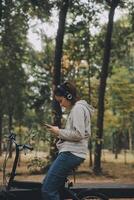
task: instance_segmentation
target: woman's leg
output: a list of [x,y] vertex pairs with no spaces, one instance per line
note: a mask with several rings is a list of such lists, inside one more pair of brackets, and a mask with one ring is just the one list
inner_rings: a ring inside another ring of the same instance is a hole
[[67,176],[70,171],[77,166],[80,165],[81,161],[82,163],[84,159],[78,157],[74,155],[69,152],[63,152],[59,154],[56,159],[52,164],[43,182],[42,189],[43,200],[60,200],[60,198],[59,191],[64,184]]

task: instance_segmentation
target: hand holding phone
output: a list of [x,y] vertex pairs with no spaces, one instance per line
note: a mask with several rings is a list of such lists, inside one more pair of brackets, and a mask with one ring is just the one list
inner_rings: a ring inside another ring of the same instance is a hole
[[48,128],[48,129],[51,133],[57,137],[58,137],[59,133],[59,129],[58,126],[54,126],[46,123],[44,122],[40,122],[41,126],[44,127]]

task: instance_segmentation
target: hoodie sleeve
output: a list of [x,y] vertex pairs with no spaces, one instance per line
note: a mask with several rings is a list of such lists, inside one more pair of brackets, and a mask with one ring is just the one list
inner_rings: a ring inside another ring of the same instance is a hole
[[73,110],[71,114],[72,120],[72,127],[64,129],[60,129],[59,134],[59,138],[64,139],[62,140],[75,141],[79,141],[83,139],[88,137],[88,135],[86,135],[85,118],[85,112],[83,107],[79,105],[79,106],[77,105]]

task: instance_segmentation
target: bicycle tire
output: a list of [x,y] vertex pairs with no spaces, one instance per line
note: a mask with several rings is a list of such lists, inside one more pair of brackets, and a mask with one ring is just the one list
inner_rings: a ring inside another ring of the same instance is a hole
[[108,200],[108,197],[103,194],[95,192],[87,191],[87,192],[80,194],[79,197],[80,200]]

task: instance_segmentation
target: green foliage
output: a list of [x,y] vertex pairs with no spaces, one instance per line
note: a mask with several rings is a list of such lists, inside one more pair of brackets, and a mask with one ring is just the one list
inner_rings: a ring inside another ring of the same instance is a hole
[[[38,128],[40,121],[44,120],[48,122],[50,121],[50,114],[47,114],[50,106],[50,85],[51,78],[50,80],[49,72],[51,72],[52,64],[52,56],[53,54],[51,42],[47,40],[44,52],[40,53],[34,52],[27,42],[28,20],[33,11],[30,3],[25,1],[13,2],[8,1],[3,5],[2,16],[1,30],[0,61],[0,100],[1,102],[0,107],[0,111],[3,116],[4,113],[4,119],[3,130],[9,131],[13,124],[15,128],[22,126],[27,127],[27,131],[23,135],[24,137],[20,139],[31,142],[31,138],[34,135],[30,133],[33,129],[37,140],[48,140],[50,137]],[[36,6],[34,15],[36,15],[37,9],[39,13],[41,5],[38,0],[38,8]],[[45,9],[46,3],[41,9]],[[9,124],[8,118],[11,119]],[[42,41],[46,39],[48,38],[46,37]],[[45,108],[43,107],[45,102]],[[7,126],[9,126],[9,130],[8,130]]]
[[125,138],[129,137],[127,136],[128,132],[133,135],[130,130],[132,130],[134,121],[133,122],[134,110],[133,106],[134,92],[134,82],[133,84],[134,76],[134,71],[130,70],[126,67],[116,67],[118,68],[114,68],[112,72],[112,76],[109,78],[107,86],[106,101],[106,108],[104,122],[105,139],[107,139],[107,145],[109,145],[113,143],[110,139],[115,132],[118,136],[120,132],[120,137],[119,139],[121,140],[118,146],[121,145],[121,141],[123,146],[121,147],[129,148],[128,145],[129,140]]
[[43,158],[36,157],[32,158],[29,162],[29,163],[27,167],[31,175],[32,174],[39,174],[44,172],[44,170],[48,163],[48,158]]
[[97,25],[97,18],[95,14],[95,12],[98,12],[98,10],[95,6],[93,2],[87,2],[83,3],[79,1],[75,1],[73,5],[70,9],[70,11],[68,15],[69,20],[67,22],[66,29],[65,42],[64,51],[67,56],[69,60],[69,66],[73,71],[73,68],[78,67],[81,63],[82,60],[86,60],[89,65],[90,60],[93,55],[93,53],[91,50],[91,36],[90,29],[93,23],[96,23]]
[[1,112],[9,116],[10,123],[9,124],[9,131],[12,125],[13,116],[17,118],[19,123],[21,121],[24,115],[25,106],[24,104],[25,94],[26,82],[27,78],[25,75],[24,68],[23,70],[22,64],[24,60],[25,51],[26,43],[26,35],[28,27],[27,22],[27,14],[23,12],[22,4],[19,1],[17,5],[16,6],[15,2],[6,1],[2,8],[3,8],[3,12],[1,24],[1,32],[0,59],[0,92],[2,97],[1,101],[1,105],[5,105],[1,108]]
[[113,109],[115,114],[119,112],[123,114],[127,115],[132,112],[134,112],[133,104],[134,94],[134,81],[133,83],[134,77],[134,70],[130,71],[129,70],[129,69],[125,67],[120,67],[122,68],[114,68],[113,73],[109,81],[109,89],[110,95],[112,99],[112,102],[110,99],[110,105]]
[[[134,62],[133,53],[133,40],[134,34],[133,34],[130,22],[130,20],[127,15],[121,19],[117,20],[114,24],[113,30],[112,41],[111,56],[110,60],[109,77],[111,74],[112,68],[114,65],[119,66],[123,66],[132,67]],[[95,53],[94,58],[96,67],[97,65],[99,69],[100,67],[101,69],[102,62],[102,58],[104,46],[104,37],[106,29],[106,26],[104,25],[99,33],[94,36],[94,39],[93,48],[92,48]]]
[[[29,21],[35,17],[44,21],[49,21],[50,17],[54,9],[59,10],[62,2],[61,0],[56,1],[52,0],[27,1],[23,0],[21,1],[3,1],[4,3],[0,4],[1,8],[0,41],[1,41],[0,48],[0,112],[4,117],[3,130],[7,129],[8,119],[9,113],[12,114],[13,123],[15,127],[19,129],[21,124],[26,130],[26,135],[23,139],[31,142],[38,141],[37,145],[34,144],[37,151],[38,142],[42,140],[49,145],[50,141],[50,136],[43,130],[41,130],[39,123],[43,120],[47,122],[51,122],[52,118],[51,102],[52,98],[52,85],[54,52],[55,48],[53,39],[42,33],[42,52],[34,51],[27,41],[27,33],[29,26]],[[80,1],[76,0],[70,2],[67,18],[63,51],[62,68],[62,80],[73,80],[78,87],[80,96],[92,104],[97,110],[98,92],[98,88],[104,45],[104,37],[106,29],[106,25],[101,26],[100,30],[95,36],[91,32],[91,28],[100,26],[98,18],[100,12],[108,8],[106,1]],[[133,83],[134,77],[133,73],[134,57],[133,39],[134,35],[132,31],[133,20],[133,5],[131,1],[125,3],[129,10],[130,15],[123,18],[115,22],[112,42],[111,57],[111,61],[109,73],[109,77],[105,102],[106,106],[105,117],[105,133],[107,137],[111,138],[112,132],[119,128],[127,130],[130,128],[134,130],[133,114],[134,116],[133,103]],[[96,121],[96,113],[93,121],[93,131],[95,134]],[[106,143],[111,143],[108,138]]]

